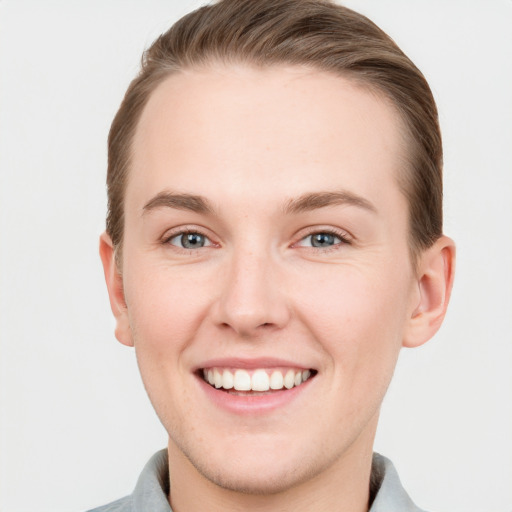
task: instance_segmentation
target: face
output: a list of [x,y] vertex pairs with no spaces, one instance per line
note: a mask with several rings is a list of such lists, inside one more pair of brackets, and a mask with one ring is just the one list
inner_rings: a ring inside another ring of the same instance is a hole
[[397,179],[403,152],[398,116],[388,102],[340,77],[299,68],[259,69],[214,66],[209,69],[183,72],[170,77],[154,91],[143,113],[134,140],[132,165],[126,192],[122,277],[126,314],[117,335],[123,343],[134,344],[142,377],[151,400],[170,437],[171,468],[191,463],[198,475],[226,488],[257,492],[275,492],[340,469],[371,450],[380,405],[418,300],[418,286],[409,257],[407,203],[399,189]]

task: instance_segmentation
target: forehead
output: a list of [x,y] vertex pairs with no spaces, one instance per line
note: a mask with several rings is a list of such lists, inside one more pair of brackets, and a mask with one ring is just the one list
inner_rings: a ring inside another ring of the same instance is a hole
[[131,174],[128,185],[133,181],[139,194],[148,197],[166,188],[192,189],[200,194],[226,193],[226,188],[232,187],[239,194],[241,188],[255,197],[259,192],[269,200],[285,193],[291,197],[314,189],[347,188],[366,196],[378,196],[386,187],[398,192],[397,175],[402,159],[403,147],[398,113],[384,98],[340,76],[299,67],[280,67],[260,69],[244,66],[220,66],[183,71],[169,77],[154,90],[143,112],[134,137]]

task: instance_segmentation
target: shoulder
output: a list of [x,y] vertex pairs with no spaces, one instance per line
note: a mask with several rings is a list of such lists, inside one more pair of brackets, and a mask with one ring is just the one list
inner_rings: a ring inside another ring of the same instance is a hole
[[147,510],[154,512],[172,512],[167,497],[169,493],[169,479],[167,450],[161,450],[152,457],[141,472],[134,490],[131,494],[108,504],[90,510],[87,512],[141,512]]
[[132,501],[132,496],[127,496],[122,498],[108,504],[92,509],[86,512],[133,512]]
[[401,483],[397,472],[391,461],[382,455],[375,453],[373,457],[371,480],[371,491],[373,502],[369,512],[426,512],[416,506],[403,487]]

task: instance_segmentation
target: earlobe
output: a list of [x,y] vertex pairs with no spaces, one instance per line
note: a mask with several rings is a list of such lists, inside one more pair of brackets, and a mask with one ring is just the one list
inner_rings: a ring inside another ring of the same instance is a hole
[[104,272],[111,308],[116,321],[115,337],[122,343],[128,346],[133,346],[133,343],[127,308],[124,295],[122,276],[120,272],[116,261],[115,252],[111,239],[107,233],[103,233],[100,237],[99,246],[100,257],[103,265]]
[[417,282],[419,299],[413,308],[403,341],[403,347],[413,347],[420,346],[431,338],[440,327],[445,316],[453,284],[455,265],[455,243],[449,238],[443,235],[432,247],[424,251],[419,260]]

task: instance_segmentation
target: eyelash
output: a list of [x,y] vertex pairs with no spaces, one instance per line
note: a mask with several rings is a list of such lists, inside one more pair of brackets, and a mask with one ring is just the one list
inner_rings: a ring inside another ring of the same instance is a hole
[[[165,244],[171,245],[177,250],[179,250],[189,254],[205,247],[209,247],[217,245],[211,240],[209,236],[204,233],[199,229],[195,228],[182,228],[178,230],[166,235],[162,240],[162,244],[167,245]],[[194,234],[199,235],[205,239],[208,243],[208,245],[197,248],[187,248],[176,245],[170,243],[174,238],[182,237],[188,234]]]
[[313,250],[316,252],[327,252],[339,250],[341,246],[348,245],[352,245],[352,239],[346,232],[332,228],[319,229],[317,228],[301,237],[298,242],[297,242],[292,245],[296,246],[300,246],[299,244],[305,240],[319,234],[328,235],[338,238],[341,241],[330,246],[326,247],[302,246],[303,247],[308,250]]
[[[177,250],[179,250],[189,254],[200,249],[219,245],[211,240],[209,236],[205,234],[202,230],[195,228],[182,228],[163,237],[162,242],[163,245],[171,245]],[[327,247],[303,246],[302,247],[308,250],[313,250],[316,252],[327,252],[337,250],[344,245],[352,245],[352,238],[345,232],[331,228],[327,228],[325,229],[316,229],[300,237],[298,241],[292,244],[292,247],[301,247],[300,243],[315,235],[323,234],[332,236],[341,240],[339,242]],[[187,234],[196,234],[202,236],[208,241],[208,245],[197,248],[187,248],[169,243],[174,239]]]

